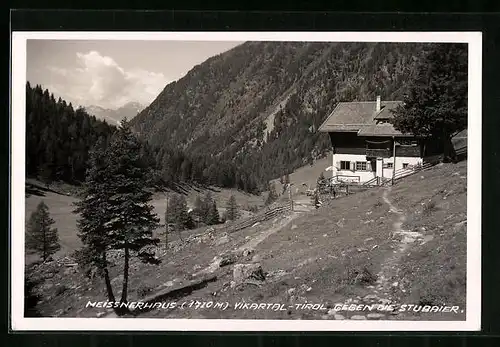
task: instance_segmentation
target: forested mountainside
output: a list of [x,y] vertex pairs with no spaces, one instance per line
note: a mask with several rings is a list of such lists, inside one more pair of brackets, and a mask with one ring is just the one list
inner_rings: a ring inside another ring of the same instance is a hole
[[38,176],[47,182],[58,180],[73,183],[84,181],[89,151],[99,138],[107,142],[116,128],[87,114],[82,108],[74,109],[71,103],[67,103],[59,97],[58,101],[47,89],[43,90],[39,84],[32,88],[29,81],[26,86],[26,175],[31,176]]
[[210,172],[220,170],[222,164],[233,165],[244,175],[250,175],[261,184],[303,165],[324,153],[329,147],[328,136],[314,132],[339,101],[374,100],[378,94],[385,100],[400,99],[405,91],[406,83],[414,75],[416,64],[430,48],[430,44],[374,43],[314,43],[292,42],[247,42],[229,51],[211,58],[194,68],[183,78],[166,86],[155,100],[132,120],[132,127],[156,146],[180,146],[193,156],[209,154],[206,165]]
[[[100,138],[106,146],[117,127],[88,114],[84,108],[73,109],[72,104],[60,99],[56,100],[53,94],[48,89],[44,89],[39,84],[32,88],[29,81],[26,86],[26,177],[36,177],[49,184],[53,181],[61,181],[73,184],[79,184],[85,180],[85,176],[88,166],[89,152]],[[159,146],[154,146],[142,139],[142,155],[148,166],[155,169],[158,174],[158,184],[173,187],[179,183],[214,184],[221,187],[236,187],[249,192],[257,192],[257,185],[254,179],[241,174],[236,170],[234,165],[220,165],[217,170],[209,170],[205,165],[211,161],[204,155],[193,155],[187,154],[175,144]]]

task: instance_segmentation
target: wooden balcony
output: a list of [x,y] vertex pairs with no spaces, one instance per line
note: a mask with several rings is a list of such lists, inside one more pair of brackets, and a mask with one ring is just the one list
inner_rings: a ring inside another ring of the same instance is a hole
[[392,157],[392,153],[390,149],[366,149],[366,157],[369,158],[375,158],[379,157],[384,158],[388,158]]

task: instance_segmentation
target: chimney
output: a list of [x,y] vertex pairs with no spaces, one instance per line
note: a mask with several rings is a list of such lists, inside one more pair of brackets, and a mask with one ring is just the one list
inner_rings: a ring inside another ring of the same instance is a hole
[[376,112],[379,112],[381,108],[381,97],[379,96],[377,96],[376,107]]

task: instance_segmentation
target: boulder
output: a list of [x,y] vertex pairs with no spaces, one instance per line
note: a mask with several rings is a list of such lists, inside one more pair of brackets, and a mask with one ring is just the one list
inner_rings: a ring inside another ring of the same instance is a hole
[[249,264],[236,264],[233,269],[233,279],[236,285],[243,284],[246,280],[250,280],[265,281],[265,275],[260,263],[253,263]]
[[219,246],[227,243],[228,241],[229,243],[229,237],[227,235],[223,235],[223,236],[217,239],[215,243],[216,246]]
[[220,264],[219,262],[219,267],[222,267],[233,264],[235,263],[237,259],[236,255],[232,253],[227,253],[229,254],[223,254],[221,257]]

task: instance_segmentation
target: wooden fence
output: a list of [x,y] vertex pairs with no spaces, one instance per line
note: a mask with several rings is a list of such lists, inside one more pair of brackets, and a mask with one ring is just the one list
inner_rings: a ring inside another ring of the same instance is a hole
[[273,218],[277,216],[293,210],[293,201],[288,201],[280,204],[271,205],[265,210],[254,216],[249,218],[242,221],[237,221],[229,224],[228,228],[228,232],[232,233],[246,228],[250,227],[256,223],[262,222]]

